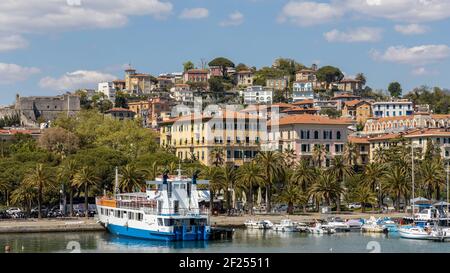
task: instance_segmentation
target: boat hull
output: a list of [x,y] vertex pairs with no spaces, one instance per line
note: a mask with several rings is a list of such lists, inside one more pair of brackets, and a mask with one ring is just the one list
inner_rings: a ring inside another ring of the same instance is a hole
[[135,238],[151,240],[172,241],[198,241],[209,240],[211,234],[205,229],[195,232],[188,233],[180,231],[173,232],[164,232],[147,230],[117,225],[112,224],[108,224],[106,227],[110,233],[119,236],[123,236]]
[[427,240],[432,239],[431,235],[426,233],[415,233],[407,231],[401,230],[398,231],[398,232],[401,237],[407,239],[425,240]]

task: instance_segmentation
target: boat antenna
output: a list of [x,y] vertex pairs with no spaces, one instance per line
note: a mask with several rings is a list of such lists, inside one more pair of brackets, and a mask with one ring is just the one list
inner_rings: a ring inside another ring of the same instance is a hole
[[119,179],[118,178],[118,168],[116,165],[115,170],[115,181],[114,194],[117,195],[119,191],[118,186]]

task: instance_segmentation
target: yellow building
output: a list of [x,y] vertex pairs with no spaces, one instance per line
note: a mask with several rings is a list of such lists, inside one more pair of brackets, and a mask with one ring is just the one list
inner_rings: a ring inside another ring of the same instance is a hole
[[359,123],[365,124],[366,120],[372,117],[372,110],[371,103],[368,102],[363,100],[351,100],[353,101],[348,101],[344,103],[344,105],[342,109],[342,115],[345,117],[349,117],[355,120]]
[[144,74],[136,73],[135,69],[130,68],[126,70],[125,71],[125,89],[128,93],[133,94],[143,94],[150,93],[152,89],[152,76],[149,74]]
[[164,147],[169,146],[175,148],[177,157],[183,160],[189,160],[195,158],[204,164],[209,166],[214,164],[213,151],[218,150],[223,151],[223,162],[232,162],[237,165],[241,165],[245,162],[249,161],[255,157],[260,149],[261,142],[267,139],[267,125],[266,120],[260,117],[246,113],[242,113],[229,111],[223,111],[215,114],[203,114],[184,116],[168,120],[160,123],[160,145]]

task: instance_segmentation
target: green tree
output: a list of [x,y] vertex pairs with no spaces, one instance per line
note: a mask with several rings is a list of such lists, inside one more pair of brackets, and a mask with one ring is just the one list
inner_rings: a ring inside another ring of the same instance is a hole
[[121,108],[128,108],[127,99],[127,95],[122,92],[116,92],[116,95],[114,107]]
[[41,210],[43,195],[43,191],[49,188],[54,187],[54,179],[46,167],[42,164],[38,163],[35,168],[29,171],[26,175],[23,182],[27,186],[35,188],[37,190],[38,212],[38,216],[39,220],[42,216],[41,214]]
[[265,185],[266,191],[266,207],[268,212],[272,211],[271,210],[271,200],[272,188],[275,175],[279,174],[282,160],[281,154],[279,152],[271,151],[263,151],[258,154],[256,158],[256,162],[261,166],[266,183]]
[[208,65],[211,67],[215,67],[213,66],[220,67],[221,69],[222,75],[224,78],[227,74],[227,68],[230,67],[235,67],[235,64],[230,60],[226,58],[222,57],[218,57],[209,62]]
[[341,184],[337,180],[335,176],[331,173],[322,171],[313,185],[309,188],[309,195],[315,200],[318,206],[323,200],[329,206],[331,205],[333,200],[335,200],[343,193],[343,189]]
[[188,62],[183,63],[183,68],[185,73],[187,71],[195,68],[194,64],[190,61],[186,61]]
[[436,200],[440,200],[440,194],[441,190],[445,187],[446,183],[445,182],[445,172],[442,161],[438,158],[431,159],[426,159],[420,163],[418,175],[419,175],[419,181],[421,185],[426,191],[428,199],[433,199],[433,193],[437,194],[436,195]]
[[323,161],[325,158],[327,153],[326,150],[325,146],[322,144],[315,144],[313,148],[312,155],[313,162],[315,162],[316,166],[320,168],[321,166],[322,168]]
[[397,98],[399,98],[400,97],[402,93],[402,89],[400,83],[396,82],[391,82],[388,87],[388,90],[391,96]]
[[23,183],[13,191],[12,190],[11,199],[12,204],[25,208],[29,215],[31,211],[33,202],[36,201],[37,197],[37,192],[35,188],[25,183]]
[[364,73],[360,73],[356,74],[356,75],[355,79],[361,82],[362,86],[364,86],[365,85],[367,80],[366,79],[366,75],[365,77]]
[[[382,183],[383,181],[382,187],[386,189],[390,194],[395,201],[396,210],[400,212],[400,206],[401,198],[403,197],[406,204],[408,194],[410,193],[410,183],[407,179],[408,175],[405,168],[395,165],[385,172],[385,173],[382,177]],[[405,208],[406,211],[406,205]]]
[[219,192],[227,187],[225,180],[224,175],[221,168],[215,166],[209,167],[208,166],[204,168],[201,175],[209,180],[210,202],[210,213],[213,213],[214,209],[214,199],[216,195],[216,193],[221,193]]
[[354,191],[353,196],[355,197],[353,197],[355,201],[361,204],[361,209],[364,214],[365,210],[366,204],[370,204],[372,205],[376,203],[376,197],[374,193],[367,187],[361,185]]
[[224,183],[226,186],[226,192],[227,194],[226,199],[227,203],[228,215],[232,214],[231,213],[231,209],[234,209],[234,204],[232,204],[232,195],[231,197],[232,191],[236,191],[235,186],[237,179],[237,172],[235,166],[232,164],[225,164],[227,165],[222,168]]
[[332,83],[341,81],[344,77],[344,76],[340,69],[336,67],[330,66],[324,66],[317,70],[316,75],[317,79],[322,82],[326,82],[327,86],[326,87],[328,90],[331,83]]
[[254,194],[254,189],[258,186],[263,185],[264,181],[264,176],[260,173],[262,172],[261,168],[257,165],[255,161],[253,161],[244,164],[239,168],[237,177],[238,179],[238,186],[246,190],[246,194],[247,192],[249,197],[247,200],[248,206],[250,210],[250,214],[254,215],[253,214]]
[[[354,173],[352,169],[345,161],[341,156],[337,156],[333,158],[330,168],[328,170],[336,179],[339,184],[343,187],[345,183],[344,179],[353,175]],[[340,212],[341,196],[340,194],[336,199],[337,205],[337,212]]]
[[123,167],[122,167],[120,171],[119,186],[123,193],[124,192],[132,192],[136,190],[137,189],[141,190],[145,185],[145,173],[141,170],[137,169],[134,165],[130,164],[128,164]]
[[94,169],[91,167],[87,167],[85,166],[80,169],[75,175],[73,181],[73,186],[80,190],[84,190],[85,204],[85,217],[87,218],[89,215],[89,206],[88,202],[89,192],[90,188],[95,187],[99,181],[99,179],[96,175]]

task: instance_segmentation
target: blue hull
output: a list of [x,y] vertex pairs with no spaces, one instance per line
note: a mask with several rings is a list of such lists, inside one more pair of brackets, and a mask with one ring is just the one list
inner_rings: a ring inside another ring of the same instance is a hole
[[135,238],[152,240],[171,241],[188,241],[205,240],[209,240],[209,233],[205,231],[204,227],[199,229],[194,232],[184,232],[184,228],[181,228],[173,233],[152,231],[127,227],[123,226],[108,224],[107,228],[110,233],[120,236],[125,236]]

